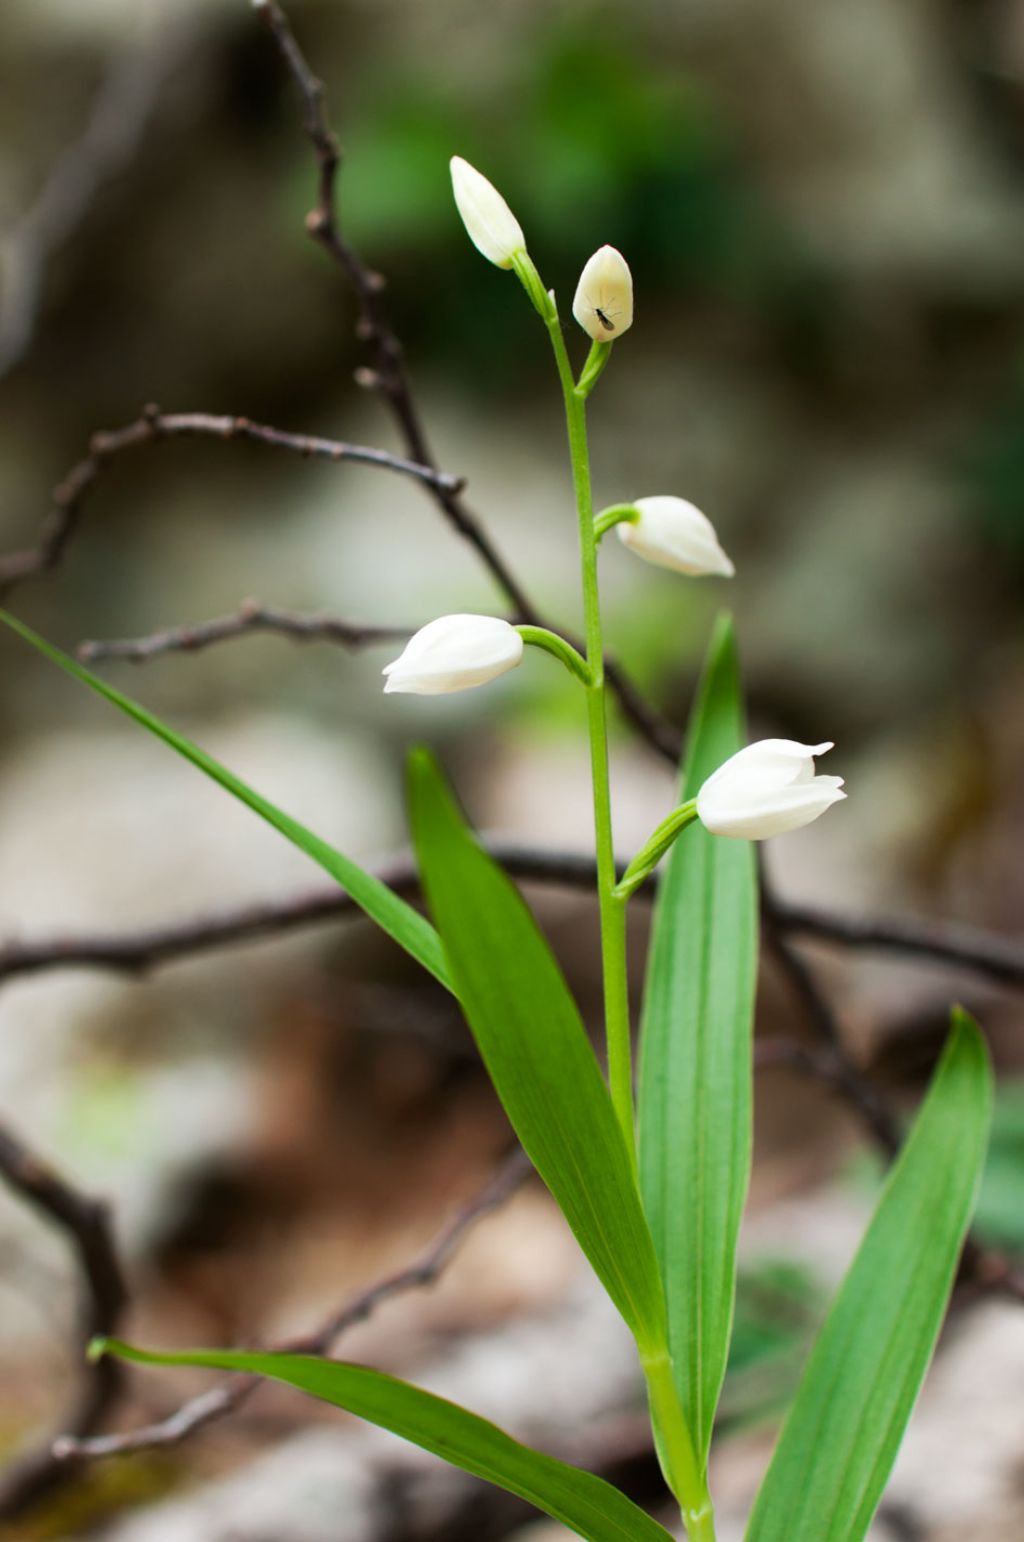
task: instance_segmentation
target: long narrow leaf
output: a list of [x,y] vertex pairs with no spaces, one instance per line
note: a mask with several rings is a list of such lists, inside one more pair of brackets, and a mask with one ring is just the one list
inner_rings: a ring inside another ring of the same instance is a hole
[[211,756],[128,697],[92,673],[9,614],[0,609],[0,620],[47,658],[155,735],[271,825],[340,883],[367,915],[443,984],[449,987],[449,979],[438,934],[427,920],[383,883],[245,784]]
[[486,1420],[446,1400],[367,1367],[291,1354],[203,1351],[162,1354],[139,1350],[115,1340],[101,1341],[95,1347],[139,1363],[179,1366],[185,1365],[259,1374],[301,1390],[392,1432],[476,1476],[516,1494],[592,1542],[671,1542],[670,1534],[620,1492],[602,1479],[524,1446]]
[[[727,1360],[735,1297],[736,1247],[751,1162],[751,1039],[757,960],[756,874],[751,843],[713,836],[696,823],[681,834],[665,865],[656,904],[641,1025],[639,1100],[641,1189],[665,1283],[672,1357],[678,1390],[701,1460],[706,1458]],[[743,744],[744,728],[738,664],[732,625],[725,616],[717,624],[689,727],[680,801],[695,796],[705,778]]]
[[522,1144],[556,1200],[602,1282],[644,1351],[664,1346],[664,1299],[653,1248],[627,1151],[609,1095],[575,1003],[556,962],[519,893],[470,833],[431,755],[419,750],[410,759],[410,798],[413,832],[427,899],[442,938],[456,992],[495,1087]]
[[871,1524],[936,1343],[980,1181],[991,1118],[991,1071],[985,1043],[975,1023],[964,1012],[955,1011],[951,1036],[908,1140],[890,1174],[872,1220],[815,1345],[750,1520],[747,1542],[861,1542]]

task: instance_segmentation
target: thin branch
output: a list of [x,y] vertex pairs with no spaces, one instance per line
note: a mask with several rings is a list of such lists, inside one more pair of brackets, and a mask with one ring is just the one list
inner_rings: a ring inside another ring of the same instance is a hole
[[195,624],[172,627],[140,638],[82,642],[76,650],[78,658],[86,662],[113,659],[142,663],[169,652],[195,652],[226,641],[261,633],[280,634],[298,642],[327,641],[349,650],[406,640],[414,628],[409,626],[381,626],[357,624],[329,615],[305,615],[266,606],[254,599],[246,599],[235,613]]
[[[124,1381],[123,1367],[113,1363],[86,1364],[83,1349],[93,1336],[115,1333],[128,1298],[105,1205],[79,1192],[29,1151],[10,1131],[0,1128],[0,1180],[47,1221],[65,1233],[77,1257],[81,1285],[80,1324],[76,1348],[81,1368],[76,1394],[59,1427],[83,1439],[96,1430],[118,1400]],[[0,1519],[11,1520],[64,1484],[72,1473],[54,1457],[50,1440],[12,1463],[0,1479]]]
[[169,28],[143,7],[136,19],[137,40],[121,48],[101,81],[81,135],[58,156],[32,206],[0,240],[0,379],[19,362],[34,336],[49,262],[89,213],[101,188],[126,166],[141,141],[162,84],[180,53]]
[[226,442],[242,439],[310,458],[354,462],[371,465],[418,480],[435,490],[461,487],[460,479],[428,466],[376,448],[315,436],[288,432],[238,416],[197,413],[165,413],[151,404],[131,423],[117,430],[96,432],[90,440],[87,453],[53,491],[50,512],[36,545],[0,558],[0,596],[6,596],[15,585],[58,567],[79,526],[88,494],[108,463],[120,453],[173,438],[204,437]]
[[[368,267],[342,234],[337,204],[337,179],[342,160],[340,146],[327,118],[325,88],[306,59],[277,0],[266,0],[257,7],[299,90],[304,108],[304,130],[312,147],[318,171],[316,202],[306,221],[307,230],[343,270],[355,294],[359,315],[357,336],[370,347],[374,367],[357,372],[359,383],[377,391],[390,408],[410,458],[427,467],[437,465],[415,396],[402,347],[389,322],[382,297],[385,283],[381,275]],[[432,484],[428,490],[450,524],[475,551],[513,611],[515,621],[561,630],[542,614],[492,540],[479,516],[468,507],[460,490]],[[625,717],[657,752],[677,764],[682,743],[679,730],[647,703],[614,660],[607,666],[607,678]]]
[[1007,984],[1024,983],[1024,948],[1012,939],[964,925],[917,918],[852,916],[775,898],[772,906],[773,921],[788,933],[824,939],[852,948],[892,952],[931,959],[953,967],[963,967]]
[[[138,975],[166,963],[238,943],[277,935],[324,922],[363,914],[347,893],[332,884],[321,885],[290,896],[207,912],[191,920],[127,932],[61,934],[0,944],[0,981],[56,969],[82,966]],[[487,849],[515,880],[593,891],[595,880],[594,859],[585,854],[536,849],[512,842],[490,839]],[[376,867],[375,874],[402,896],[418,893],[418,877],[412,857],[404,853]],[[842,944],[846,941],[844,917],[816,911],[816,935],[827,936]],[[954,950],[948,958],[986,974],[987,968],[983,949],[969,961]],[[921,925],[938,957],[942,957],[938,928],[927,922]],[[908,953],[917,953],[913,922],[898,923],[908,940]],[[656,880],[648,880],[635,897],[653,898]],[[786,926],[771,911],[765,921],[782,934]],[[1024,959],[1019,959],[1017,971],[1004,977],[1012,982],[1024,977]],[[817,1005],[819,1036],[829,1038],[821,1029],[825,1021]],[[794,986],[798,986],[791,963],[789,970]],[[801,997],[806,1000],[806,984],[800,986]],[[881,945],[898,948],[896,939]],[[625,871],[625,862],[618,863],[619,876]]]
[[775,909],[770,902],[772,893],[762,862],[761,866],[762,934],[802,1005],[808,1024],[823,1047],[817,1056],[807,1059],[804,1066],[841,1093],[848,1105],[858,1116],[885,1156],[891,1159],[898,1153],[901,1140],[898,1124],[892,1112],[870,1082],[862,1075],[848,1051],[835,1013],[813,970],[779,926]]
[[[428,1288],[436,1283],[473,1228],[521,1188],[533,1170],[525,1154],[517,1147],[501,1164],[489,1181],[453,1216],[430,1245],[412,1263],[357,1295],[310,1334],[274,1346],[278,1351],[327,1356],[340,1335],[373,1315],[385,1302],[402,1293]],[[95,1459],[176,1445],[206,1426],[234,1411],[261,1385],[249,1376],[235,1376],[188,1401],[166,1418],[138,1429],[107,1436],[62,1436],[53,1443],[54,1458],[59,1461]]]
[[[86,967],[138,975],[158,966],[225,946],[281,934],[324,921],[360,917],[363,913],[351,896],[332,883],[285,898],[217,910],[183,922],[130,932],[62,934],[33,940],[13,941],[0,947],[0,982],[53,969]],[[518,879],[590,890],[595,883],[593,859],[584,854],[545,852],[510,843],[490,842],[488,848],[509,874]],[[411,854],[402,854],[374,869],[375,876],[402,896],[419,893],[418,869]]]
[[831,1090],[859,1115],[885,1156],[890,1159],[897,1154],[900,1144],[899,1130],[889,1110],[882,1104],[874,1090],[851,1066],[848,1057],[830,1046],[811,1047],[790,1038],[773,1038],[755,1040],[754,1059],[758,1069],[786,1068],[811,1079],[820,1085]]

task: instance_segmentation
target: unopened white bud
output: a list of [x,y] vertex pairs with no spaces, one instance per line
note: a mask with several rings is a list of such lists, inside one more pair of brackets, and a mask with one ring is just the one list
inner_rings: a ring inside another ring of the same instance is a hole
[[511,268],[514,254],[525,250],[525,238],[521,228],[502,196],[485,177],[461,157],[453,156],[450,163],[453,192],[459,213],[472,242],[488,260],[503,269]]
[[672,495],[660,495],[635,500],[633,506],[640,515],[635,521],[621,521],[616,527],[620,540],[642,558],[653,564],[692,576],[715,575],[730,577],[734,575],[734,565],[721,547],[712,524],[694,504]]
[[624,258],[613,246],[605,245],[593,254],[582,271],[573,302],[573,316],[585,331],[596,342],[611,342],[629,328],[633,320],[633,288],[630,270]]
[[699,791],[696,801],[698,816],[709,831],[718,835],[759,840],[800,828],[818,818],[832,804],[846,797],[841,777],[815,775],[814,758],[834,747],[830,741],[812,747],[788,740],[772,739],[749,745],[731,757],[710,776]]
[[458,692],[487,683],[520,663],[524,647],[523,638],[513,626],[500,618],[469,614],[456,614],[435,619],[415,633],[398,659],[385,666],[385,693],[399,692],[428,695]]

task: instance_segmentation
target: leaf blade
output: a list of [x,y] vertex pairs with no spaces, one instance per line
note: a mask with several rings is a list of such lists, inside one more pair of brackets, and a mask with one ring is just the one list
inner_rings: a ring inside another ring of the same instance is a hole
[[1,608],[0,621],[52,662],[152,733],[252,810],[336,879],[368,916],[450,990],[450,982],[439,937],[428,921],[383,883],[247,785],[199,747],[160,720],[149,711],[88,670]]
[[618,1490],[600,1478],[523,1445],[485,1419],[429,1392],[370,1368],[303,1355],[233,1351],[190,1351],[166,1354],[140,1350],[116,1340],[100,1341],[97,1347],[138,1363],[177,1366],[196,1366],[263,1375],[327,1401],[408,1440],[468,1472],[520,1496],[592,1542],[671,1542],[669,1533]]
[[981,1178],[991,1114],[993,1077],[983,1037],[970,1016],[956,1009],[950,1037],[907,1141],[890,1173],[872,1219],[815,1344],[750,1519],[746,1542],[861,1542],[869,1529],[937,1340]]
[[[641,1188],[665,1284],[672,1358],[678,1391],[701,1461],[706,1460],[727,1361],[735,1298],[737,1240],[749,1180],[752,1140],[752,1033],[758,947],[756,869],[751,843],[715,837],[696,823],[684,832],[667,858],[656,901],[643,1007],[638,1101]],[[695,796],[706,777],[745,742],[737,650],[730,620],[722,616],[716,626],[690,722],[682,775],[681,802]]]
[[471,834],[431,755],[422,750],[410,756],[410,803],[414,841],[429,904],[442,938],[456,992],[502,1104],[534,1166],[556,1199],[587,1257],[644,1351],[663,1347],[665,1333],[664,1300],[652,1243],[624,1141],[606,1087],[577,1008],[552,953],[517,890]]

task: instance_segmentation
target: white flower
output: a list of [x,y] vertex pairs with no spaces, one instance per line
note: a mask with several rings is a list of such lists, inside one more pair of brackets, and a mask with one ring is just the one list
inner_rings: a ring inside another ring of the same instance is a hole
[[612,341],[628,329],[633,322],[633,288],[630,270],[624,258],[613,246],[605,245],[592,255],[582,271],[573,302],[573,316],[592,339],[599,342]]
[[522,657],[524,644],[518,630],[500,618],[468,614],[454,614],[431,621],[412,636],[400,657],[386,666],[382,672],[386,676],[385,693],[400,692],[425,695],[457,692],[484,684],[518,665]]
[[690,502],[671,495],[660,495],[635,500],[634,505],[640,516],[635,522],[621,521],[616,527],[620,539],[639,556],[656,565],[689,575],[717,575],[731,577],[735,571],[733,564],[720,545],[715,530],[707,517]]
[[525,238],[521,228],[502,196],[486,178],[461,157],[455,156],[450,159],[451,178],[456,205],[472,242],[488,260],[503,269],[511,268],[514,254],[525,249]]
[[732,756],[705,781],[696,798],[697,813],[705,826],[713,834],[758,840],[796,829],[813,821],[834,803],[846,797],[841,777],[815,775],[813,756],[824,754],[834,746],[829,742],[810,747],[790,740],[770,739],[752,744]]

